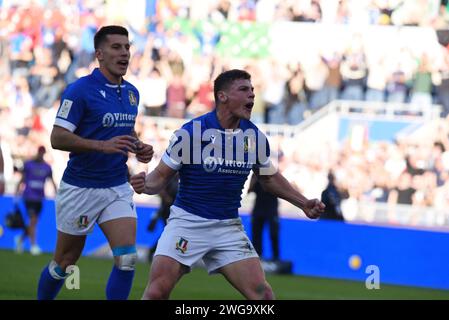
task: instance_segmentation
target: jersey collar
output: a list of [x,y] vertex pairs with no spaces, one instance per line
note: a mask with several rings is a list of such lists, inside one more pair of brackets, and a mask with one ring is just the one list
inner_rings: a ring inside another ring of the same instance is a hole
[[[118,86],[118,84],[113,84],[103,75],[99,69],[100,68],[95,68],[92,74],[94,77],[106,86],[112,88],[117,88]],[[125,81],[126,80],[122,79],[122,84],[119,86],[124,89],[125,85]]]
[[217,130],[220,132],[226,134],[237,134],[240,132],[241,132],[242,121],[240,121],[239,126],[240,127],[234,130],[226,129],[224,129],[220,124],[217,115],[217,110],[215,109],[214,111],[210,112],[209,117],[208,117],[210,121],[212,129],[213,128],[219,129]]

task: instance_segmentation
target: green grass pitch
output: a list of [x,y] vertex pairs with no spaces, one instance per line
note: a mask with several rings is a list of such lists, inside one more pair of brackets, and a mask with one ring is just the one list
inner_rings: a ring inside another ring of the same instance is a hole
[[[377,290],[367,290],[363,282],[337,280],[331,279],[281,275],[268,275],[267,279],[274,289],[277,299],[288,300],[317,299],[408,299],[449,299],[449,291],[385,285],[381,283],[381,288]],[[0,250],[0,299],[5,300],[35,299],[38,279],[42,269],[51,259],[51,255],[32,256],[27,253],[19,255],[11,251]],[[180,300],[238,300],[244,298],[220,275],[209,276],[204,269],[194,269],[191,273],[184,276],[172,292],[171,299]],[[64,285],[57,299],[64,300],[82,299],[84,300],[105,299],[104,289],[112,266],[112,260],[83,257],[77,262],[80,270],[80,290],[68,290]],[[148,277],[149,265],[144,263],[137,263],[136,273],[130,299],[140,299],[144,290]]]

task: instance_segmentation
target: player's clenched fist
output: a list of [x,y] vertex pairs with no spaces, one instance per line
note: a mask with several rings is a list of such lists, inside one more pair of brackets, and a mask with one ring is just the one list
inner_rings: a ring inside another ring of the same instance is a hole
[[135,143],[136,147],[136,157],[139,162],[146,163],[150,162],[153,156],[154,152],[153,147],[140,141],[136,141]]
[[315,219],[319,218],[322,213],[324,212],[325,206],[320,200],[316,199],[312,199],[307,201],[303,210],[307,217],[311,219]]
[[130,182],[131,186],[132,186],[136,193],[140,194],[144,192],[145,188],[145,182],[146,174],[145,172],[141,172],[137,174],[132,176],[131,175]]

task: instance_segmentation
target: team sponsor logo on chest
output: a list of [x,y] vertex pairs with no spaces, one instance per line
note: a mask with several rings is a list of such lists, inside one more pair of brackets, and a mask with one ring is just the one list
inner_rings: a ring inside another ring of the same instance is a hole
[[128,89],[128,93],[129,101],[130,105],[135,106],[137,106],[137,99],[133,91],[129,90]]
[[[204,160],[203,165],[204,170],[209,173],[215,171],[219,167],[219,172],[223,173],[236,174],[248,174],[248,171],[253,167],[254,163],[249,161],[237,161],[233,159],[224,159],[219,157],[215,157],[209,156]],[[238,169],[236,170],[223,170],[222,166],[223,167],[227,167],[230,169]]]
[[135,114],[121,113],[107,113],[103,116],[102,123],[103,127],[129,127],[134,126],[134,124],[136,116]]

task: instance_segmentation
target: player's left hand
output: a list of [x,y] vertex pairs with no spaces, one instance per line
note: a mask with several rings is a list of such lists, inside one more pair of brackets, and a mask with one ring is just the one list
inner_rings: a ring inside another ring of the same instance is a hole
[[313,200],[307,200],[307,201],[303,210],[307,217],[311,219],[315,219],[319,218],[322,213],[324,212],[325,206],[320,200],[316,199],[311,199]]
[[139,162],[146,163],[150,162],[153,156],[154,152],[153,147],[138,140],[135,144],[136,146],[136,157]]
[[135,192],[139,194],[143,193],[145,190],[146,173],[145,172],[141,172],[138,174],[132,175],[130,178],[130,183]]

